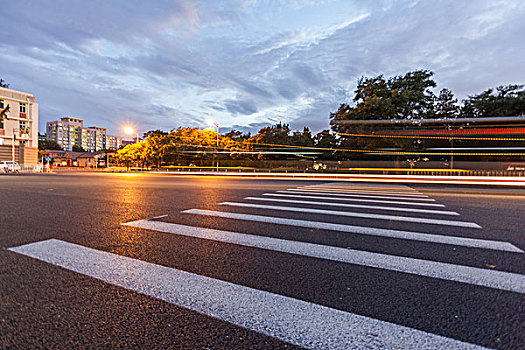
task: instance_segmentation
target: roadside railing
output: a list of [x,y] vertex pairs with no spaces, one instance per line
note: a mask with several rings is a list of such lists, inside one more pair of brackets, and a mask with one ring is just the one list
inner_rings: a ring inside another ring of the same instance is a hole
[[275,168],[269,169],[245,167],[209,167],[187,166],[174,166],[170,167],[154,168],[151,169],[131,168],[132,171],[141,172],[171,172],[186,173],[190,172],[197,173],[211,173],[215,172],[230,173],[266,173],[270,174],[275,173],[295,174],[299,173],[310,174],[365,174],[396,175],[416,175],[439,176],[487,176],[510,177],[525,177],[525,170],[478,170],[456,169],[420,169],[398,168],[340,168],[319,170],[309,169],[283,168]]

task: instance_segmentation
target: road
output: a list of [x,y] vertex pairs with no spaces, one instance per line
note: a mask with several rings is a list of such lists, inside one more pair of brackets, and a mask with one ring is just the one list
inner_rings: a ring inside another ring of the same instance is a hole
[[525,189],[317,181],[238,179],[215,177],[180,177],[132,174],[95,174],[91,175],[17,175],[0,177],[0,348],[59,348],[291,349],[296,348],[358,349],[525,348],[525,239],[523,219],[525,212]]

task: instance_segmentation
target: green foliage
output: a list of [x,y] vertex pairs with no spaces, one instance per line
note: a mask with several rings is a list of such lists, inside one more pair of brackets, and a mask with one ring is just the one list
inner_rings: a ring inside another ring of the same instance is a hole
[[41,150],[62,150],[62,148],[56,141],[52,140],[39,140],[38,143],[38,149]]
[[[335,135],[330,133],[329,130],[324,130],[316,134],[313,138],[314,143],[316,147],[328,149],[338,148],[338,141]],[[322,158],[328,160],[335,159],[335,151],[323,150],[323,154]]]
[[[398,119],[419,119],[433,117],[433,105],[435,97],[431,89],[437,85],[432,79],[433,72],[422,70],[417,70],[406,74],[402,76],[393,77],[387,80],[381,75],[374,78],[361,78],[358,83],[354,99],[355,107],[345,104],[341,104],[337,112],[330,114],[330,119],[339,120]],[[336,131],[345,132],[338,127],[339,126],[335,126]]]
[[163,131],[159,129],[155,130],[151,130],[143,134],[143,138],[145,139],[150,136],[166,135],[169,133],[164,131]]
[[289,134],[291,130],[290,129],[288,124],[283,124],[280,122],[275,125],[264,127],[259,130],[258,134],[253,137],[252,140],[257,143],[289,145],[291,144],[291,139]]
[[449,89],[443,88],[436,99],[435,108],[435,116],[439,118],[451,119],[457,117],[459,112],[459,108],[457,105],[457,99],[455,99],[453,93]]
[[75,144],[75,145],[72,146],[72,151],[77,152],[87,152],[80,146]]
[[305,146],[310,147],[314,146],[314,140],[310,131],[308,127],[304,127],[303,132],[301,132],[297,131],[292,134],[290,141],[291,144],[297,146]]
[[7,114],[10,110],[10,106],[8,104],[4,109],[0,111],[0,128],[3,128],[4,126],[4,119],[7,119]]
[[510,116],[521,116],[525,115],[525,94],[524,85],[507,85],[505,86],[500,86],[495,89],[488,89],[477,95],[470,96],[464,101],[464,105],[461,110],[461,117],[487,117]]

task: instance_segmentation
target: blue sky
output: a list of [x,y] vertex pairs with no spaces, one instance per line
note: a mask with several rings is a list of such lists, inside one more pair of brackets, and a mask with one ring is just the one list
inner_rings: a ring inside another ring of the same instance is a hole
[[224,132],[231,128],[255,132],[261,127],[281,121],[298,130],[308,125],[313,132],[328,128],[329,116],[341,103],[350,102],[358,79],[362,76],[397,75],[416,69],[434,70],[439,90],[444,87],[451,89],[459,99],[502,84],[525,83],[525,20],[525,2],[521,0],[494,1],[474,0],[347,1],[317,0],[151,0],[147,1],[131,0],[0,0],[3,34],[0,43],[0,76],[16,89],[33,93],[40,105],[40,130],[44,130],[45,122],[67,115],[85,118],[85,124],[108,127],[110,133],[122,134],[123,125],[131,123],[141,132],[157,128],[168,130],[181,126],[207,127],[207,120],[215,120]]

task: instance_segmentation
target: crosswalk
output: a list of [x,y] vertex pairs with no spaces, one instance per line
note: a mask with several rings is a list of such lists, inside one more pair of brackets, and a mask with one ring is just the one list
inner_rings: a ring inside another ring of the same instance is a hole
[[[165,221],[166,215],[122,223],[126,227],[146,230],[152,234],[165,234],[288,254],[295,256],[370,268],[397,274],[406,274],[415,278],[423,278],[501,293],[525,294],[525,275],[497,269],[424,259],[316,243],[305,240],[291,240],[251,232],[250,225],[275,225],[290,230],[307,228],[319,235],[328,235],[332,232],[353,235],[367,239],[382,238],[405,242],[486,251],[495,254],[524,254],[523,250],[508,242],[479,238],[482,227],[477,223],[462,219],[461,214],[446,207],[432,198],[405,185],[380,185],[357,183],[324,183],[246,196],[241,200],[216,203],[218,210],[195,208],[183,210],[180,214],[182,220],[187,217],[213,218],[243,223],[244,232],[209,228]],[[467,340],[414,328],[358,313],[247,286],[86,247],[55,239],[51,239],[8,249],[9,250],[139,293],[309,349],[484,349],[485,347]]]

